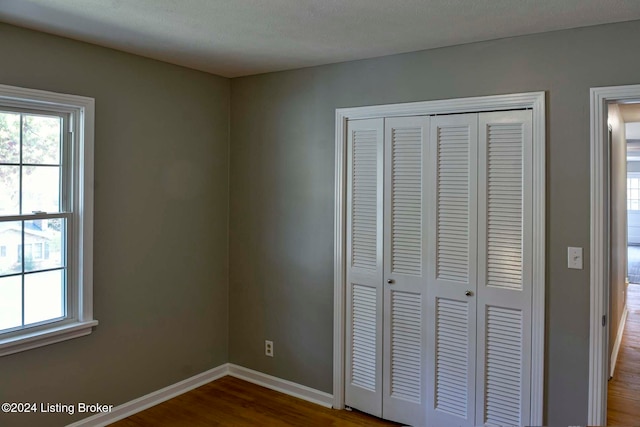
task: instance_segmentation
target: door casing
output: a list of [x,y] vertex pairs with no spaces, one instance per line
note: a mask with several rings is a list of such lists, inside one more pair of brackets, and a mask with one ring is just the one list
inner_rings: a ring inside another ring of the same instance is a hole
[[590,89],[590,135],[591,165],[590,250],[590,328],[588,412],[587,425],[605,425],[607,413],[607,383],[609,374],[608,351],[609,330],[608,323],[609,304],[610,272],[609,264],[610,248],[609,211],[610,207],[608,189],[610,179],[608,145],[607,104],[611,102],[624,102],[640,100],[640,85],[628,85],[624,86],[600,87]]

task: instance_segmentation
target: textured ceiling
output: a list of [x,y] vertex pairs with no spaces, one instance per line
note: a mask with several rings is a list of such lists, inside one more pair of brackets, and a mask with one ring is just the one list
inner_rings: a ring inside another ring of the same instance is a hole
[[0,21],[93,43],[229,77],[247,75],[386,55],[484,40],[615,22],[640,19],[640,0],[337,0],[8,0],[0,0]]

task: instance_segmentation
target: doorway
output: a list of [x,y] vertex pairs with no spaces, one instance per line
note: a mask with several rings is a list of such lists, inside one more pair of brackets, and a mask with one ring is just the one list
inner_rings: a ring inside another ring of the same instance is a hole
[[[625,123],[635,121],[629,116],[636,110],[640,122],[640,85],[616,87],[596,88],[591,89],[591,258],[591,284],[589,409],[588,424],[634,424],[640,416],[633,411],[640,407],[640,402],[633,390],[638,384],[633,384],[637,374],[639,357],[637,356],[640,339],[634,344],[631,338],[635,335],[640,338],[640,318],[640,306],[635,308],[636,285],[629,285],[629,296],[633,295],[633,300],[627,297],[626,277],[633,272],[627,262],[635,252],[636,247],[632,245],[630,250],[627,242],[635,241],[634,216],[640,212],[640,185],[634,190],[635,176],[627,176],[627,165],[632,173],[634,166],[627,162],[627,140]],[[633,312],[627,321],[627,311],[631,308]],[[629,331],[634,326],[638,327],[639,332]]]
[[625,425],[634,424],[640,417],[640,397],[636,391],[640,386],[640,359],[637,355],[640,344],[640,266],[640,103],[628,101],[609,105],[608,118],[610,128],[611,178],[611,275],[609,286],[610,313],[608,350],[610,355],[610,376],[608,384],[607,405],[607,425]]

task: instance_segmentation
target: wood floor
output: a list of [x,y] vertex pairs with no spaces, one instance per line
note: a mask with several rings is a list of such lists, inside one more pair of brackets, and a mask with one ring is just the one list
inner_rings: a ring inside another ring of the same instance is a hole
[[640,426],[640,284],[630,284],[628,290],[627,304],[629,313],[626,323],[613,379],[608,382],[608,409],[607,424],[611,426]]
[[[354,411],[340,411],[326,408],[228,376],[227,376],[113,424],[117,427],[166,426],[351,426],[396,426],[398,425]],[[611,426],[640,426],[640,285],[631,284],[628,289],[628,308],[629,312],[613,379],[608,383],[608,411],[607,424]]]
[[202,426],[398,426],[398,424],[392,423],[354,411],[336,410],[330,409],[246,382],[232,377],[227,376],[113,424],[114,427],[167,426],[193,427]]

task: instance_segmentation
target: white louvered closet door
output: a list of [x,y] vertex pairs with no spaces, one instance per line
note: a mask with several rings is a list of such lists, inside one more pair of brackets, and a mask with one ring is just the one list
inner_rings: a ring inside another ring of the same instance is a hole
[[347,283],[346,296],[347,308],[345,401],[347,405],[377,416],[382,417],[382,335],[383,213],[383,119],[348,121],[348,132],[347,239]]
[[430,201],[430,228],[433,232],[433,238],[429,240],[429,263],[427,320],[428,330],[428,348],[427,381],[429,385],[427,400],[427,426],[475,426],[476,334],[477,214],[477,144],[478,114],[462,114],[436,117],[431,119],[430,154],[430,185],[434,188]]
[[426,212],[428,190],[426,172],[429,121],[428,117],[385,118],[384,272],[384,295],[383,418],[415,426],[423,426],[425,413],[424,404],[425,400],[426,332],[424,326],[427,259],[427,228]]
[[478,315],[478,344],[477,348],[478,370],[476,416],[476,425],[523,425],[529,422],[530,416],[531,322],[532,284],[532,111],[511,111],[479,114],[479,172],[478,176],[479,196],[478,224],[479,228]]

